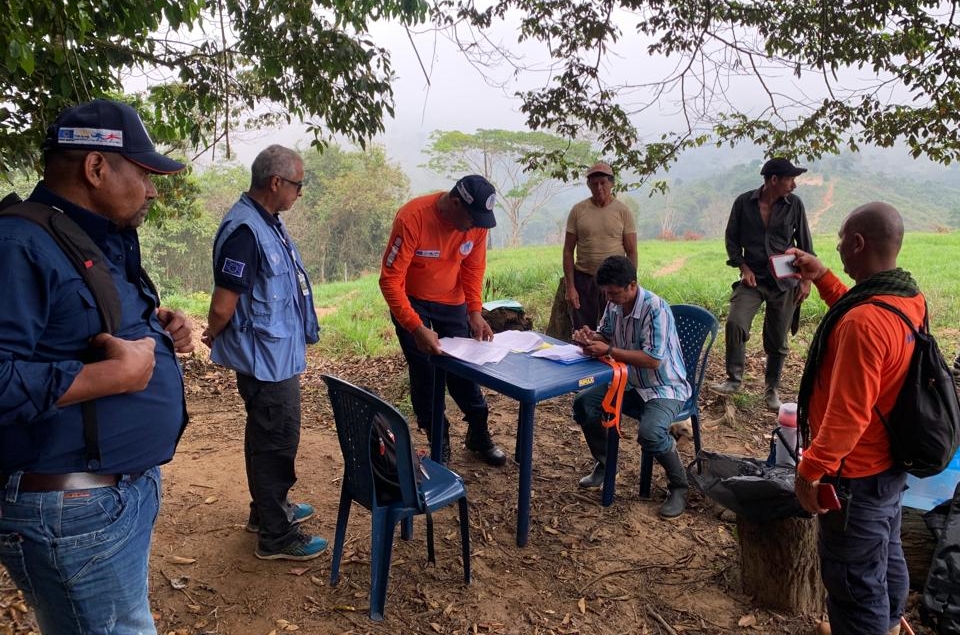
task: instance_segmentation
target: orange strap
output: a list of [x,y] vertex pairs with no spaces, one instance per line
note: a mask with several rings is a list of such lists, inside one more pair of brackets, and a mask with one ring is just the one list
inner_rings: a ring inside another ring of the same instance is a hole
[[612,367],[613,371],[613,376],[601,404],[602,408],[601,422],[604,428],[615,428],[619,437],[623,436],[620,429],[621,414],[623,399],[628,380],[627,365],[608,355],[598,358]]

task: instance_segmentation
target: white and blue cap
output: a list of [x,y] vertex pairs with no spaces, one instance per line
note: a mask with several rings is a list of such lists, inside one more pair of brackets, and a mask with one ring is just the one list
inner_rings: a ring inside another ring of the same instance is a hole
[[140,117],[134,108],[126,104],[109,100],[98,99],[68,108],[62,112],[48,129],[42,149],[85,150],[117,153],[148,171],[157,174],[172,174],[182,171],[186,166],[156,151],[155,147]]
[[496,195],[494,186],[483,176],[474,174],[463,177],[456,184],[450,193],[460,199],[471,216],[475,227],[489,229],[496,226],[496,221],[493,210],[495,205]]

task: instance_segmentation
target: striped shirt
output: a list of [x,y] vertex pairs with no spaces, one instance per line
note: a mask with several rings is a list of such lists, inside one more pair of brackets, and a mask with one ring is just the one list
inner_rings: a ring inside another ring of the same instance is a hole
[[691,395],[673,315],[666,301],[638,285],[637,299],[631,312],[625,315],[620,305],[608,302],[598,329],[600,334],[615,347],[641,351],[660,362],[658,368],[641,368],[633,366],[628,366],[629,388],[636,390],[644,401],[659,398],[674,399],[685,402]]

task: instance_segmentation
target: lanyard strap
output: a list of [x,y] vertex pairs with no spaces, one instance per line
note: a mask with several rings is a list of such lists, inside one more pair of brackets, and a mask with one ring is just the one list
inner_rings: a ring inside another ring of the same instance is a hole
[[615,428],[619,437],[623,436],[620,427],[623,399],[628,380],[628,373],[626,364],[615,360],[612,356],[608,355],[598,358],[612,367],[613,375],[607,391],[601,403],[602,408],[601,423],[604,428]]

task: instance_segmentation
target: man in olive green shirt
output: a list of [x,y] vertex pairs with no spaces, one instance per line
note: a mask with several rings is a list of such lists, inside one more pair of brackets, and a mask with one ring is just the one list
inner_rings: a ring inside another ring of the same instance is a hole
[[587,183],[592,196],[574,205],[568,217],[563,252],[563,268],[566,300],[573,330],[577,330],[585,326],[595,330],[606,303],[594,280],[595,273],[601,262],[609,256],[626,256],[636,268],[638,262],[637,251],[637,234],[633,216],[629,209],[613,195],[614,173],[607,163],[598,162],[587,170]]

